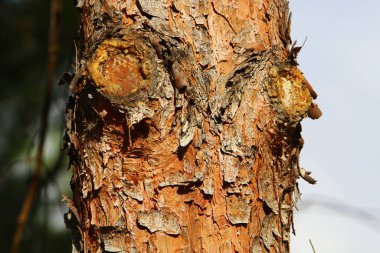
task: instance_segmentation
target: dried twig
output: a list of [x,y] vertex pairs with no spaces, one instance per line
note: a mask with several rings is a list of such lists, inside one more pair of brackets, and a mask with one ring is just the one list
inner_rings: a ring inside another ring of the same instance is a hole
[[314,253],[316,253],[315,249],[311,240],[310,238],[309,241],[309,242],[312,248],[313,252]]
[[311,176],[310,177],[311,172],[310,171],[306,171],[305,169],[300,167],[299,169],[299,173],[300,177],[304,179],[306,181],[311,184],[316,184],[317,181]]
[[60,0],[51,0],[49,36],[47,79],[45,85],[45,92],[41,118],[41,130],[39,136],[39,140],[37,152],[35,159],[35,167],[30,185],[17,221],[17,224],[13,239],[12,248],[11,252],[16,253],[19,251],[21,240],[25,226],[27,220],[34,200],[39,188],[40,177],[43,161],[43,149],[47,131],[48,129],[48,117],[51,101],[52,88],[57,62],[58,41],[57,26],[57,18],[60,11]]

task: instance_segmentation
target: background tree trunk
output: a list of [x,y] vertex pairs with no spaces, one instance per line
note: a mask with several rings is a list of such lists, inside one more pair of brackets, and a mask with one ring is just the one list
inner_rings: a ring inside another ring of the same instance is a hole
[[296,66],[295,58],[299,48],[290,48],[288,1],[284,0],[269,1],[225,0],[192,1],[182,0],[153,1],[149,0],[114,1],[80,0],[77,6],[81,10],[82,34],[76,75],[71,83],[73,94],[67,105],[67,139],[73,172],[72,183],[73,201],[67,199],[70,210],[66,217],[66,222],[73,232],[73,252],[289,252],[289,240],[296,183],[299,173],[298,157],[302,144],[300,121],[308,113],[316,119],[319,112],[311,100],[317,96]]

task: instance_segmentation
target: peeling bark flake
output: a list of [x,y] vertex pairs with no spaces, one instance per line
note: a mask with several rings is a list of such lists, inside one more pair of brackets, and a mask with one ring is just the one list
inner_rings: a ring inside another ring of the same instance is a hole
[[232,195],[227,197],[227,216],[229,220],[232,224],[247,224],[249,221],[251,209],[250,205],[245,201],[244,200],[239,198],[235,195]]
[[142,12],[151,16],[160,17],[158,18],[164,19],[168,19],[168,8],[166,2],[167,1],[157,0],[137,0],[138,4],[141,9]]
[[171,212],[160,210],[162,211],[155,211],[139,212],[137,219],[138,224],[146,228],[152,233],[159,231],[162,231],[169,235],[178,235],[180,232],[180,227],[178,217],[177,215]]
[[227,155],[225,156],[224,157],[224,181],[228,183],[234,183],[239,172],[239,168],[240,166],[239,161],[237,158]]
[[125,186],[125,189],[124,187],[123,191],[125,194],[133,199],[138,200],[136,201],[142,202],[143,200],[143,196],[141,191],[136,187],[132,185],[128,185],[130,186]]
[[273,214],[269,214],[271,215],[266,216],[263,221],[262,224],[262,230],[261,237],[263,241],[266,248],[270,250],[271,246],[276,245],[276,237],[280,237],[281,236],[277,228],[276,223],[276,218]]
[[189,122],[186,121],[183,131],[183,135],[182,133],[180,140],[180,145],[181,147],[185,147],[193,140],[196,126],[191,126]]

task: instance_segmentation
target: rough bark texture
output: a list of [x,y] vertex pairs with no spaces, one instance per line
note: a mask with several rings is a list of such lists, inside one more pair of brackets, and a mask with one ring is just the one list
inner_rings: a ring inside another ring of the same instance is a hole
[[295,57],[298,49],[290,49],[288,4],[286,0],[263,1],[237,0],[168,0],[164,1],[140,0],[116,1],[82,0],[78,3],[82,19],[82,38],[77,72],[71,83],[73,94],[67,105],[67,143],[71,157],[73,201],[67,199],[70,210],[66,217],[67,224],[73,231],[73,252],[288,252],[296,183],[299,173],[298,157],[302,144],[300,121],[312,109],[318,108],[311,101],[317,96],[296,66]]

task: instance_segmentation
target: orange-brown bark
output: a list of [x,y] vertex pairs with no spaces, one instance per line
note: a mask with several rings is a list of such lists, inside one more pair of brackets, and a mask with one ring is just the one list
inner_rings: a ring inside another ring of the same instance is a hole
[[83,43],[81,53],[81,66],[72,85],[74,91],[67,108],[67,137],[73,173],[72,186],[74,195],[73,202],[69,201],[70,211],[67,216],[67,223],[76,235],[73,240],[73,252],[289,252],[289,239],[294,201],[293,195],[299,170],[298,157],[302,144],[300,121],[314,105],[311,101],[316,94],[296,66],[293,52],[290,47],[288,3],[284,0],[266,1],[229,0],[192,1],[178,0],[156,1],[98,1],[84,0],[79,3],[82,16]]

